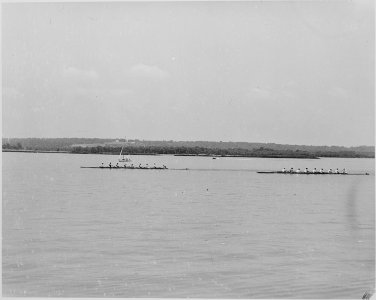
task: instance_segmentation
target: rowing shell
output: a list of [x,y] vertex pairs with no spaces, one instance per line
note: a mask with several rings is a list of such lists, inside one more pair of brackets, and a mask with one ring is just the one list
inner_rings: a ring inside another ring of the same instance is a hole
[[133,167],[135,168],[127,167],[118,167],[114,166],[110,167],[109,166],[97,167],[87,167],[81,166],[81,168],[92,169],[124,169],[131,170],[135,169],[144,170],[168,170],[168,168],[156,167],[147,168]]
[[298,173],[294,172],[292,173],[288,172],[276,171],[259,171],[256,173],[265,174],[283,174],[296,175],[294,174],[303,175],[369,175],[369,173],[317,173],[307,172],[309,173],[302,172]]

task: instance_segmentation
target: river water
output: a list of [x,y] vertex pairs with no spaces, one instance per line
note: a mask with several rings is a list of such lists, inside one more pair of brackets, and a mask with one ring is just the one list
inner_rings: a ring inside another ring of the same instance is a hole
[[[80,166],[95,166],[117,160],[116,156],[93,155],[16,153],[2,153],[2,264],[3,296],[61,297],[242,298],[361,298],[365,291],[373,290],[375,278],[375,176],[373,159],[348,159],[330,158],[315,160],[291,159],[182,157],[166,156],[132,156],[134,164],[166,165],[170,168],[187,168],[191,170],[117,170],[81,169]],[[371,176],[350,176],[257,174],[257,170],[278,170],[284,168],[346,168],[350,172],[369,172]]]

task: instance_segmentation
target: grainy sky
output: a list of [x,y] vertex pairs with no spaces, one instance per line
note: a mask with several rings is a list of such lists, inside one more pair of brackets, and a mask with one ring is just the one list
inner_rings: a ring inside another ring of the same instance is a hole
[[2,5],[2,123],[3,137],[120,137],[160,140],[199,140],[265,142],[316,145],[373,145],[375,140],[374,77],[374,12],[373,1],[300,1],[254,2],[201,2],[23,3]]

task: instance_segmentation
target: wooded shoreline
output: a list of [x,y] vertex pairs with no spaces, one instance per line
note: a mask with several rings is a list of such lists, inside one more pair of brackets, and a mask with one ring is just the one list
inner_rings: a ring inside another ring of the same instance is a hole
[[[306,157],[292,157],[273,155],[275,156],[269,155],[271,156],[252,156],[230,155],[225,155],[217,156],[219,155],[201,154],[170,154],[148,153],[135,153],[131,155],[149,155],[156,156],[167,155],[178,156],[201,157],[207,157],[214,158],[221,157],[248,158],[252,157],[263,158],[289,158],[306,159],[308,158]],[[7,149],[3,149],[2,152],[10,152],[33,153],[40,153],[73,154],[88,154],[111,155],[116,155],[119,153],[94,153],[84,152],[80,153],[68,151],[51,151],[29,150],[23,150]],[[309,157],[308,159],[319,159],[319,157]]]
[[344,146],[317,146],[295,145],[287,145],[268,143],[228,142],[192,141],[163,141],[125,140],[77,138],[3,138],[2,143],[3,152],[47,153],[66,153],[89,154],[118,155],[123,147],[123,154],[128,155],[164,155],[187,156],[212,157],[252,157],[316,159],[322,157],[365,158],[375,158],[375,150],[374,146],[343,147]]

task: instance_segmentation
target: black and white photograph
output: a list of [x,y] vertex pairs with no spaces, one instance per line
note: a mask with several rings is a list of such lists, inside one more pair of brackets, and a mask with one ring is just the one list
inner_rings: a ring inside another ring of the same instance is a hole
[[2,170],[2,298],[67,298],[278,299],[376,299],[375,286],[375,5],[373,0],[251,1],[5,1],[1,2]]

